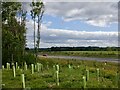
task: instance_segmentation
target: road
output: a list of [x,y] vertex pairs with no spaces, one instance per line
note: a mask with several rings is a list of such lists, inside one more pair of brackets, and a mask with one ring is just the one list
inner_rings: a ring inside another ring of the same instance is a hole
[[88,57],[74,56],[54,56],[50,55],[46,56],[39,55],[40,57],[53,58],[67,59],[71,59],[75,60],[73,59],[80,60],[91,60],[95,61],[106,62],[104,61],[108,62],[111,62],[120,63],[120,60],[119,59],[111,58],[100,58],[92,57]]

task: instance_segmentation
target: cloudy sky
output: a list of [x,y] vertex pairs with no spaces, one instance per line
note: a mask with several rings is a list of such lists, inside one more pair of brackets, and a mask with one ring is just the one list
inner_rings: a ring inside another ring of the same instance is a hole
[[[118,3],[116,2],[46,2],[45,5],[45,12],[42,20],[41,33],[41,38],[40,47],[45,48],[45,47],[60,46],[98,46],[102,47],[111,46],[118,46]],[[31,17],[29,12],[27,15],[27,20],[26,24],[28,29],[27,30],[27,43],[28,47],[33,48],[33,25],[34,23]],[[23,8],[28,11],[28,10],[32,9],[29,7],[29,3],[24,3]]]

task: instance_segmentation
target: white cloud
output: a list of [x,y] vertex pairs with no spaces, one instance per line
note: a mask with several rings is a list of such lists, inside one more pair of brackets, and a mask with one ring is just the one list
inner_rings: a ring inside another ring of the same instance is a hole
[[[95,26],[104,27],[112,23],[116,23],[118,20],[118,2],[46,2],[45,5],[45,14],[51,15],[54,16],[58,16],[62,17],[63,20],[66,21],[79,20],[91,25]],[[24,2],[23,4],[23,8],[26,12],[26,10],[29,11],[31,10],[30,3],[31,2]],[[29,14],[31,13],[29,12],[28,12]]]
[[[117,21],[117,9],[116,5],[117,3],[96,3],[86,3],[82,2],[72,3],[58,3],[51,2],[53,3],[46,3],[46,9],[45,13],[50,15],[57,16],[61,16],[64,21],[79,20],[92,25],[97,26],[104,27],[112,23],[116,23]],[[41,33],[41,40],[40,47],[44,47],[61,46],[118,46],[118,33],[116,32],[103,32],[105,31],[97,32],[98,31],[94,32],[78,31],[73,30],[57,29],[52,29],[46,28],[52,24],[52,22],[44,22],[44,24],[42,24]],[[33,27],[34,23],[30,18],[30,20],[26,22],[28,30],[27,31],[27,43],[29,47],[33,47]],[[37,22],[36,24],[36,33],[37,31]]]
[[86,22],[86,23],[96,26],[105,27],[107,24],[105,20],[90,20]]
[[55,34],[51,34],[48,36],[52,37],[56,37],[56,35]]
[[51,26],[52,22],[50,21],[46,22],[45,20],[43,23],[43,24],[48,27],[49,26]]
[[[44,24],[42,24],[41,31],[41,40],[40,47],[45,47],[60,46],[75,46],[73,47],[78,46],[118,46],[118,33],[116,32],[106,32],[102,31],[96,32],[98,31],[94,32],[78,31],[73,30],[57,29],[51,29],[47,28]],[[30,19],[28,23],[27,21],[27,29],[28,27],[27,34],[27,44],[29,47],[33,47],[33,21],[31,20]],[[36,27],[37,29],[37,26]]]
[[112,23],[114,23],[118,21],[118,11],[117,2],[50,2],[52,3],[48,2],[50,3],[46,3],[46,8],[45,13],[51,15],[56,16],[60,16],[62,17],[64,21],[68,21],[77,20],[84,21],[86,23],[96,26],[104,27]]

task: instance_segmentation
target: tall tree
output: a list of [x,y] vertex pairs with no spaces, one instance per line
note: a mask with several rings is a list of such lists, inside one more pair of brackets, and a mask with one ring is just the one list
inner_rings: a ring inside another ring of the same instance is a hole
[[5,64],[7,62],[16,62],[14,61],[22,62],[19,60],[22,60],[24,48],[25,48],[25,37],[24,35],[26,31],[25,24],[25,19],[26,15],[25,13],[21,14],[22,20],[20,24],[17,19],[17,15],[21,8],[21,3],[17,2],[2,2],[2,54],[3,52],[2,56],[3,62],[1,63]]
[[36,22],[35,21],[37,12],[36,11],[35,4],[37,4],[33,1],[35,0],[33,0],[32,4],[29,5],[32,7],[31,14],[32,18],[34,22],[34,35],[33,33],[34,37],[34,54],[35,52],[35,46],[36,48],[35,41],[36,43],[35,36],[35,27],[36,23],[35,25]]
[[[36,50],[36,60],[38,55],[39,46],[40,46],[40,27],[41,27],[41,23],[42,23],[42,17],[43,17],[44,9],[45,8],[44,5],[42,1],[39,2],[32,2],[32,5],[31,6],[32,6],[31,15],[34,21],[34,32],[35,32],[35,20],[37,16],[37,41],[36,41],[36,45],[35,45],[35,36],[34,36],[34,48]],[[34,35],[35,35],[35,34]]]
[[37,27],[38,25],[37,35],[37,39],[36,43],[37,51],[36,57],[37,59],[38,53],[38,52],[40,44],[40,31],[42,20],[43,15],[44,11],[44,6],[43,2],[38,2],[36,3],[37,9],[37,14],[38,22],[36,23],[38,23]]

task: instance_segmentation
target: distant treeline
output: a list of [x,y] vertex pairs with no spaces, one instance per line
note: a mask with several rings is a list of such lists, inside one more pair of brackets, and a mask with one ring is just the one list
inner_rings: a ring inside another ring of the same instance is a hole
[[[88,46],[90,47],[58,47],[44,48],[40,48],[39,51],[119,51],[120,49],[120,47],[94,47]],[[29,48],[26,48],[26,50],[29,50]],[[30,50],[32,50],[31,48]]]

